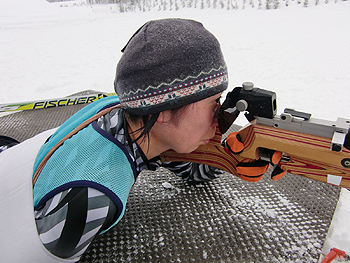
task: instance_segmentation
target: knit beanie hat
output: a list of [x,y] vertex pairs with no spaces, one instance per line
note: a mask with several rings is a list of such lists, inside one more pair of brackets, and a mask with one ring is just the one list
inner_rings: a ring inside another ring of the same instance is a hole
[[148,22],[138,29],[123,49],[123,54],[117,66],[115,83],[115,90],[127,112],[138,115],[146,115],[177,108],[190,104],[222,92],[227,88],[228,80],[226,64],[224,60],[218,40],[197,21],[181,19],[163,19]]

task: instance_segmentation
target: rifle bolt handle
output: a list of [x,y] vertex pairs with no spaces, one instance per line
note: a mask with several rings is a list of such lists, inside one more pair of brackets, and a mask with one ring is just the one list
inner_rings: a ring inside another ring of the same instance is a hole
[[236,103],[236,109],[241,112],[246,111],[248,107],[248,105],[247,101],[246,101],[242,99],[240,100]]

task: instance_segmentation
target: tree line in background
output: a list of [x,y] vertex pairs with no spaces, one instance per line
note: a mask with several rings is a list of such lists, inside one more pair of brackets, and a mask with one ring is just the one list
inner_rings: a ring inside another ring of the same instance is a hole
[[[180,9],[187,8],[204,9],[208,8],[229,10],[250,8],[265,9],[267,10],[272,9],[278,9],[283,5],[287,7],[292,3],[295,3],[307,7],[311,5],[318,5],[322,3],[327,4],[330,0],[237,0],[214,0],[86,0],[86,4],[115,4],[117,8],[112,8],[122,12],[133,12],[140,11],[144,12],[149,11],[176,11]],[[66,1],[64,0],[46,0],[51,2]],[[331,0],[337,2],[339,0]]]

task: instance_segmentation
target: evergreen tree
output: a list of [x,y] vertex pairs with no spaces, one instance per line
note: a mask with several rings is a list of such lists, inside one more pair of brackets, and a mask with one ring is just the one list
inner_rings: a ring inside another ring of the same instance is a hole
[[125,12],[125,8],[123,3],[119,2],[119,11],[120,13],[124,13]]
[[192,8],[193,4],[193,1],[191,0],[187,0],[187,6],[188,8]]
[[254,8],[254,1],[253,0],[249,0],[251,1],[249,3],[252,8]]
[[221,9],[224,9],[225,5],[224,0],[220,0],[220,5]]
[[175,11],[178,11],[179,9],[179,4],[178,6],[177,0],[175,0]]

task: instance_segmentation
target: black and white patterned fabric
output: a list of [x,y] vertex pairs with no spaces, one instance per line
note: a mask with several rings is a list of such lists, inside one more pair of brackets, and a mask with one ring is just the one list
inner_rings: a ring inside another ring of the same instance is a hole
[[[113,222],[114,216],[117,211],[115,204],[105,195],[96,189],[84,188],[71,188],[58,194],[46,202],[45,206],[34,212],[37,228],[41,241],[48,250],[55,255],[62,258],[73,259],[78,259],[86,250],[99,233],[110,226]],[[125,120],[125,113],[123,109],[116,109],[98,119],[97,124],[124,145],[133,161],[138,174],[143,170],[155,170],[161,166],[167,168],[184,179],[190,182],[202,182],[214,179],[221,175],[223,172],[215,168],[206,165],[183,162],[175,162],[161,163],[159,157],[148,161],[143,152],[136,143],[132,141],[127,131],[127,124]]]
[[99,233],[112,222],[117,208],[110,198],[109,198],[101,192],[95,189],[82,187],[84,188],[72,188],[58,194],[48,201],[42,210],[35,211],[35,219],[40,239],[44,245],[50,252],[59,257],[72,259],[79,258],[88,247],[96,236]]
[[19,142],[16,140],[10,137],[6,136],[0,135],[0,153],[13,146],[17,145]]

